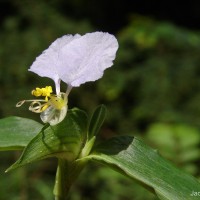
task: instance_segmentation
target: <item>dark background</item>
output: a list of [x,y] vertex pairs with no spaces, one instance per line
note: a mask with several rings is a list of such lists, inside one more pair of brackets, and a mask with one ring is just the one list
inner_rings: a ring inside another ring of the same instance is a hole
[[[77,20],[90,19],[91,23],[100,30],[115,33],[128,24],[130,15],[135,14],[151,17],[157,20],[169,21],[179,26],[180,26],[196,30],[200,28],[200,11],[199,13],[200,2],[197,0],[184,2],[178,1],[177,2],[171,1],[162,1],[162,2],[154,0],[153,1],[129,0],[121,1],[109,0],[111,1],[103,0],[99,1],[95,0],[92,1],[88,0],[70,0],[66,1],[62,0],[51,0],[45,2],[49,5],[55,6],[55,7],[62,15],[70,17]],[[17,5],[19,1],[5,0],[1,0],[0,5],[1,21],[1,25],[8,16],[14,16],[21,13],[19,9],[18,9]],[[30,1],[20,1],[23,3],[32,2]],[[26,25],[24,21],[24,26]]]

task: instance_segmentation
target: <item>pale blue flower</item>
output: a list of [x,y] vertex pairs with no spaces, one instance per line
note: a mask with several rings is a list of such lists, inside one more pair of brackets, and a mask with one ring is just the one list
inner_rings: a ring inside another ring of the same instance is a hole
[[[48,86],[45,88],[37,88],[31,92],[35,97],[45,96],[45,99],[24,100],[18,103],[17,107],[21,106],[25,102],[30,101],[32,102],[29,108],[29,110],[37,113],[41,113],[40,117],[44,123],[50,123],[51,125],[55,125],[60,122],[65,118],[67,111],[68,94],[73,87],[77,87],[86,82],[93,81],[97,80],[102,77],[105,69],[111,67],[115,58],[118,47],[118,43],[116,38],[112,35],[108,33],[99,32],[89,33],[82,36],[78,34],[74,35],[66,35],[56,40],[39,56],[36,59],[31,66],[29,70],[37,74],[42,77],[47,77],[52,79],[55,83],[56,95],[52,94],[52,90],[50,86]],[[65,82],[68,86],[66,93],[60,92],[60,83],[61,81]]]
[[29,70],[43,77],[48,77],[54,80],[56,87],[56,93],[59,94],[60,90],[60,80],[68,84],[69,87],[77,87],[86,82],[90,81],[94,81],[102,77],[103,73],[105,69],[111,67],[115,58],[118,47],[118,43],[116,38],[112,35],[108,33],[98,32],[88,33],[82,36],[78,34],[74,35],[66,35],[54,41],[41,55],[37,57],[33,64],[31,66]]

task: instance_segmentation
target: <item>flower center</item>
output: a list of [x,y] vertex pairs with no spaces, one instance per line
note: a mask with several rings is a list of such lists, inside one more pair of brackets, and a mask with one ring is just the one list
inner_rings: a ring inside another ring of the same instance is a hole
[[49,105],[50,105],[59,110],[61,110],[67,103],[67,98],[65,97],[65,93],[61,93],[58,95],[50,95],[50,100],[48,101]]
[[21,101],[16,104],[16,107],[20,107],[22,105],[26,102],[31,102],[30,107],[29,105],[29,110],[36,113],[40,113],[44,111],[50,106],[54,107],[55,109],[60,110],[65,106],[67,105],[67,99],[65,93],[61,93],[58,95],[50,94],[53,92],[51,86],[47,86],[44,88],[39,88],[37,87],[36,89],[32,90],[31,94],[34,96],[38,97],[43,96],[45,97],[45,99],[41,99],[25,100]]

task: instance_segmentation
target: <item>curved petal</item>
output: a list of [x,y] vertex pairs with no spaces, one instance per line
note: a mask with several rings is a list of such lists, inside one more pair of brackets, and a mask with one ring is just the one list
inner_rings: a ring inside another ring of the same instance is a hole
[[38,56],[31,66],[29,70],[43,77],[48,77],[54,80],[56,87],[57,93],[59,93],[59,85],[60,79],[72,87],[76,87],[86,82],[90,81],[94,81],[102,77],[103,71],[107,68],[112,66],[115,55],[118,48],[118,43],[115,37],[109,33],[97,32],[89,33],[82,36],[78,34],[74,35],[66,35],[58,39],[51,44],[48,49],[43,52],[40,56]]
[[113,35],[107,33],[99,32],[89,33],[81,37],[74,40],[63,47],[60,52],[60,59],[62,62],[62,64],[58,66],[57,71],[59,76],[61,80],[74,87],[76,87],[86,82],[90,81],[94,81],[102,77],[103,71],[107,68],[111,67],[115,58],[116,52],[118,48],[118,43],[116,39]]
[[59,82],[60,77],[59,76],[57,70],[60,65],[60,58],[59,60],[60,51],[63,47],[64,46],[68,44],[72,41],[82,36],[79,35],[77,34],[75,35],[66,35],[54,41],[49,47],[49,48],[44,51],[43,52],[40,56],[38,56],[31,66],[29,70],[37,74],[42,77],[47,77],[53,79],[56,85],[56,87],[58,87],[57,85]]

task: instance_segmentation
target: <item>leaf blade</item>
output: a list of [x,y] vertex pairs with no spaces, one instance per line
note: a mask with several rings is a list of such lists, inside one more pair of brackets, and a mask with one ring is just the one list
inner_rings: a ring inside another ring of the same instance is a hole
[[78,109],[70,109],[68,113],[67,117],[60,123],[54,126],[50,126],[44,129],[35,137],[31,141],[24,150],[21,156],[11,167],[6,170],[9,171],[14,169],[36,161],[44,159],[50,157],[54,157],[63,158],[67,160],[73,160],[77,157],[84,142],[86,138],[87,130],[87,115],[82,111]]
[[200,183],[193,177],[185,173],[174,166],[166,160],[160,156],[157,152],[144,144],[136,138],[125,136],[113,138],[112,139],[97,147],[94,153],[88,156],[88,159],[94,160],[106,165],[127,176],[138,181],[142,184],[155,191],[159,198],[167,200],[181,200],[179,199],[187,200],[191,198],[190,194],[194,191],[200,191]]
[[29,142],[33,137],[39,133],[43,126],[43,125],[33,120],[19,117],[11,116],[13,117],[9,117],[1,119],[0,120],[0,151],[13,150],[20,150],[24,148]]

